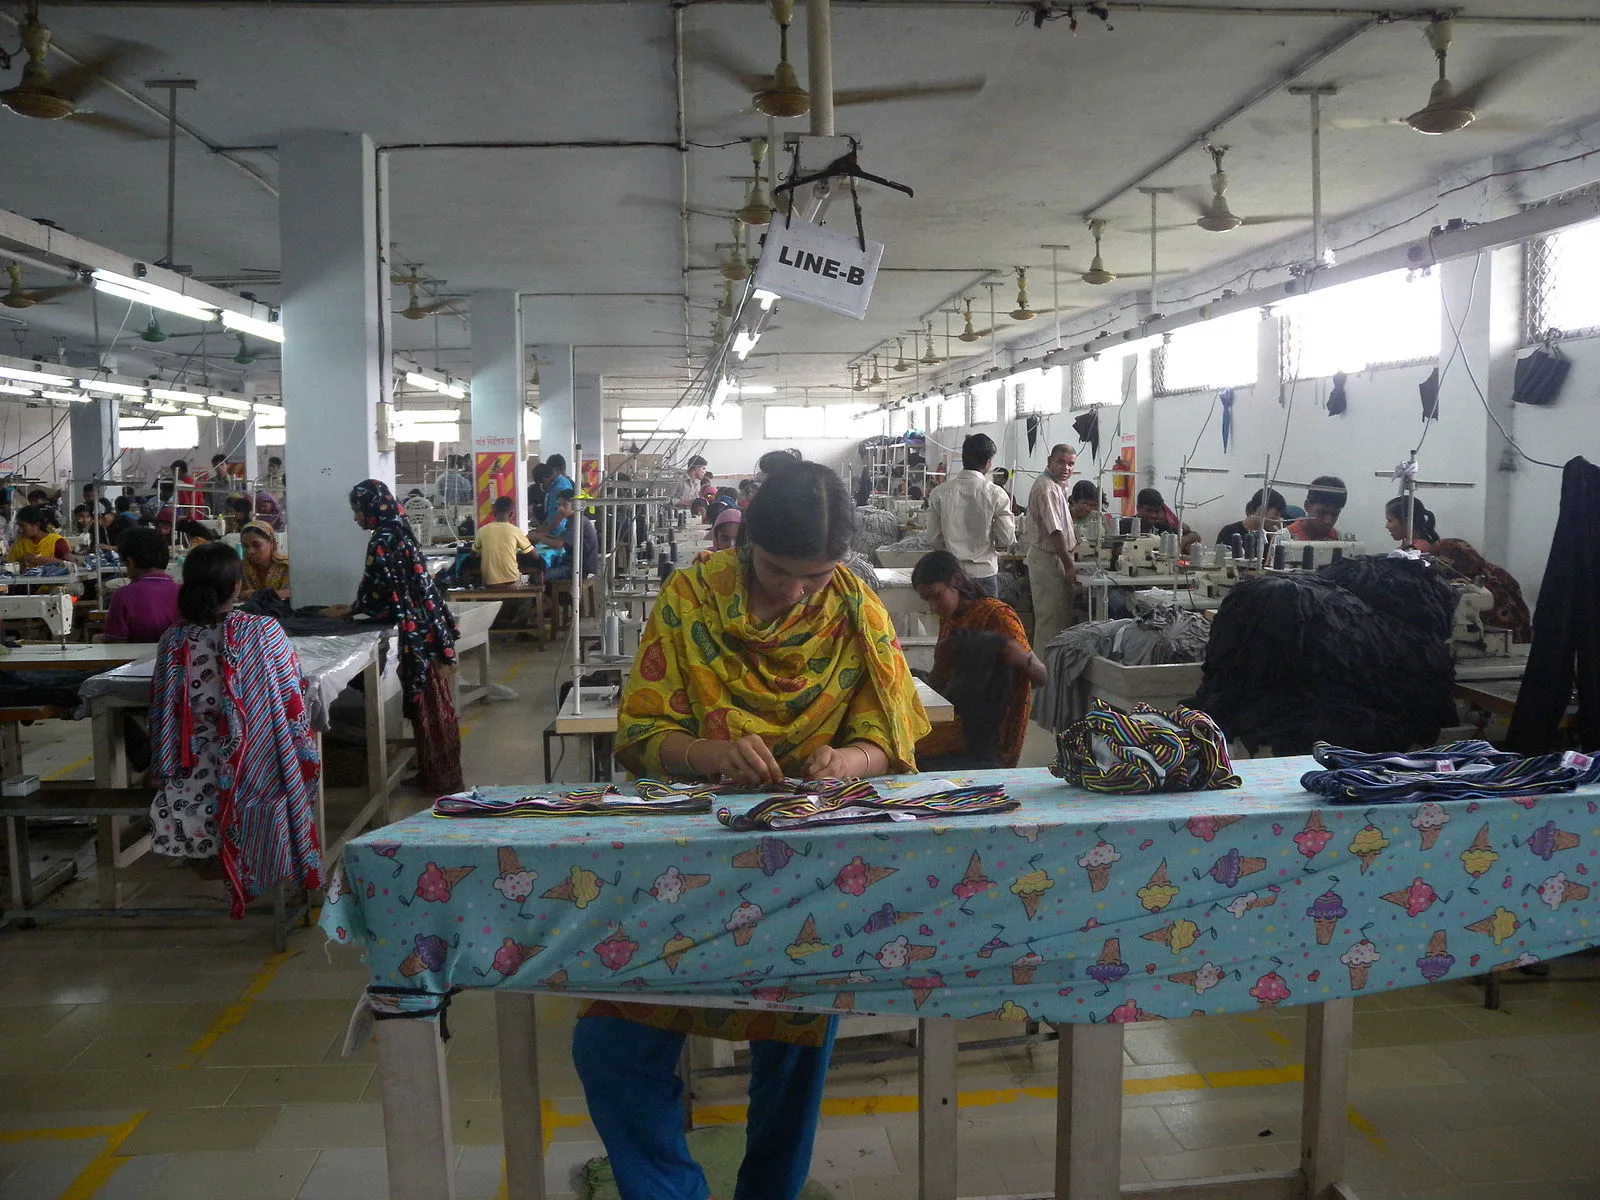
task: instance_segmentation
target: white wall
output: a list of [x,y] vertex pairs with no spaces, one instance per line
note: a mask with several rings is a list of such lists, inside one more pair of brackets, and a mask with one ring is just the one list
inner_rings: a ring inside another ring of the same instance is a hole
[[8,400],[0,403],[0,473],[59,482],[71,468],[69,424],[66,409],[39,408]]

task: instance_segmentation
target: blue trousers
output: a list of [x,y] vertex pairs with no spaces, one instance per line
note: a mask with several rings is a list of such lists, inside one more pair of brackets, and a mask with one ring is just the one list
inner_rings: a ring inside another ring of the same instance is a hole
[[[578,1020],[573,1039],[573,1056],[591,1117],[608,1152],[622,1200],[706,1200],[710,1194],[704,1174],[687,1149],[682,1110],[683,1084],[678,1071],[685,1035],[610,1017],[590,1016]],[[829,1058],[837,1025],[833,1019],[823,1047],[807,1047],[772,1041],[752,1041],[746,1152],[738,1176],[734,1200],[796,1200],[808,1175]]]

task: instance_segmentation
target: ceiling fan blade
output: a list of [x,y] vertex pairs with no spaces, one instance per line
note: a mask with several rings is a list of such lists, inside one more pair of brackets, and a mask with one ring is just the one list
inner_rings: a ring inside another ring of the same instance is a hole
[[835,107],[859,104],[975,94],[981,91],[986,83],[986,77],[973,77],[967,79],[938,82],[914,82],[878,88],[836,89],[834,95]]
[[75,102],[79,100],[105,77],[132,66],[138,61],[150,57],[152,53],[149,47],[132,43],[118,43],[109,49],[84,61],[81,65],[65,67],[53,73],[51,79],[52,89]]
[[1342,130],[1356,131],[1375,128],[1394,127],[1410,128],[1405,118],[1393,117],[1336,117],[1331,120],[1332,127]]
[[71,123],[97,129],[129,140],[142,141],[158,140],[162,135],[156,132],[106,114],[79,110],[63,119]]
[[1552,51],[1568,44],[1565,40],[1548,37],[1494,38],[1490,65],[1468,83],[1455,89],[1457,101],[1475,109],[1480,109],[1491,103],[1523,78],[1536,62],[1549,56]]
[[446,298],[429,304],[413,306],[409,311],[419,311],[425,315],[433,315],[447,310],[456,311],[455,306],[460,302],[460,298]]
[[771,86],[773,78],[769,73],[752,70],[737,58],[731,50],[713,34],[702,32],[685,37],[691,61],[735,84],[749,94],[764,90]]
[[49,302],[61,296],[83,290],[83,286],[74,284],[48,288],[30,289],[21,294],[36,304]]
[[[1198,188],[1175,188],[1171,194],[1172,198],[1198,215],[1202,215],[1208,211],[1212,195],[1209,191]],[[1148,231],[1148,225],[1143,228]]]
[[1248,226],[1263,225],[1311,220],[1311,214],[1274,214],[1266,215],[1245,216],[1241,218],[1241,225]]

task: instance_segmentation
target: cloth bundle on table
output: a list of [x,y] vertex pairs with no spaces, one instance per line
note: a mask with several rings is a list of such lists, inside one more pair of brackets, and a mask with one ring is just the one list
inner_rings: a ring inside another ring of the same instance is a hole
[[230,611],[215,625],[179,624],[161,638],[155,664],[150,711],[153,769],[162,781],[151,807],[153,851],[178,857],[219,858],[231,897],[231,917],[242,918],[246,901],[282,880],[309,888],[320,886],[320,848],[316,825],[316,796],[320,765],[304,695],[306,685],[295,652],[279,626],[268,618]]
[[1367,805],[1449,800],[1484,800],[1499,797],[1528,797],[1572,791],[1578,787],[1600,782],[1600,759],[1572,752],[1554,753],[1527,758],[1494,749],[1489,743],[1471,739],[1417,753],[1388,755],[1355,753],[1323,742],[1316,745],[1314,756],[1327,770],[1308,772],[1301,778],[1302,786],[1337,803]]
[[936,767],[924,760],[924,769],[980,769],[984,767],[1014,767],[1020,756],[1032,703],[1032,686],[1026,674],[1010,667],[999,656],[1007,639],[1028,647],[1027,635],[1014,610],[997,599],[982,597],[969,603],[963,612],[942,619],[928,683],[955,707],[958,721],[935,727],[917,745],[919,760],[950,759]]
[[1161,605],[1136,617],[1080,624],[1063,631],[1039,652],[1047,672],[1047,681],[1034,697],[1033,716],[1035,724],[1057,734],[1085,716],[1089,706],[1077,682],[1094,657],[1103,657],[1129,665],[1163,665],[1198,662],[1206,656],[1211,627],[1201,614],[1173,605]]
[[1600,622],[1595,618],[1600,609],[1600,468],[1577,456],[1564,465],[1559,516],[1539,594],[1527,666],[1506,741],[1507,747],[1525,755],[1549,751],[1576,684],[1578,703],[1576,738],[1580,747],[1600,748]]
[[1097,701],[1083,719],[1058,735],[1057,755],[1050,772],[1072,784],[1096,793],[1125,794],[1234,788],[1241,785],[1240,777],[1233,772],[1222,730],[1204,713],[1180,705],[1169,715],[1141,703],[1127,714]]
[[[792,794],[772,797],[740,815],[723,806],[715,814],[722,825],[741,832],[757,829],[791,830],[830,825],[917,820],[996,813],[1013,810],[1018,806],[999,785],[958,787],[946,780],[932,781],[909,790],[883,795],[867,780],[833,781]],[[760,855],[751,865],[759,865]]]
[[898,517],[891,511],[874,507],[858,507],[855,514],[855,530],[850,547],[857,553],[868,556],[880,547],[896,541],[900,538],[900,523]]
[[633,785],[638,795],[625,796],[613,785],[551,796],[526,793],[523,789],[512,787],[482,787],[438,798],[433,805],[433,815],[442,818],[475,817],[551,817],[618,814],[645,815],[677,813],[709,813],[712,805],[712,791],[702,786],[640,779]]
[[1199,689],[1191,704],[1211,715],[1228,735],[1253,751],[1269,746],[1276,755],[1306,754],[1318,740],[1372,752],[1436,743],[1439,730],[1457,721],[1451,693],[1454,672],[1448,648],[1453,622],[1455,595],[1431,565],[1399,556],[1346,558],[1314,572],[1261,577],[1236,586],[1214,616]]
[[419,775],[424,786],[439,793],[461,791],[460,734],[449,672],[456,664],[457,625],[431,577],[411,526],[387,485],[378,480],[366,480],[352,489],[352,503],[364,527],[371,531],[365,567],[351,615],[396,624],[399,647],[398,673],[403,695],[403,713],[415,726]]

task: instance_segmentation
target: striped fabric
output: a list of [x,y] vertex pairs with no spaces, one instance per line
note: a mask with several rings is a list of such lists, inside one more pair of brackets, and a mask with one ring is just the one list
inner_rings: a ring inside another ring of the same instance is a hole
[[737,831],[764,829],[800,829],[814,826],[914,820],[1005,812],[1019,806],[999,785],[959,787],[940,792],[909,796],[881,796],[868,781],[827,781],[821,785],[805,785],[806,791],[769,798],[742,815],[726,807],[717,809],[717,818],[724,826]]
[[1497,750],[1485,742],[1467,740],[1428,750],[1388,756],[1360,754],[1319,741],[1314,752],[1317,761],[1334,769],[1305,773],[1301,786],[1338,803],[1364,805],[1537,796],[1565,792],[1600,781],[1600,757],[1566,752],[1523,758]]
[[191,638],[210,637],[221,665],[222,687],[229,709],[220,716],[215,768],[218,788],[217,825],[221,861],[230,894],[230,916],[241,919],[247,901],[282,880],[312,888],[320,886],[321,859],[315,812],[320,762],[304,699],[305,681],[291,643],[275,619],[233,611],[214,626],[177,625],[167,631],[160,640],[152,684],[151,731],[154,771],[166,781],[195,766],[189,672]]
[[1070,783],[1094,792],[1120,794],[1202,790],[1240,787],[1241,779],[1233,773],[1223,732],[1207,714],[1180,704],[1168,715],[1142,703],[1126,714],[1097,699],[1085,717],[1057,735],[1057,758],[1049,770]]
[[634,784],[637,796],[625,796],[616,787],[608,785],[553,795],[527,794],[516,788],[485,787],[438,798],[432,808],[433,816],[443,818],[476,817],[556,817],[582,815],[627,815],[702,814],[711,812],[713,791],[701,785],[665,783],[642,778]]

